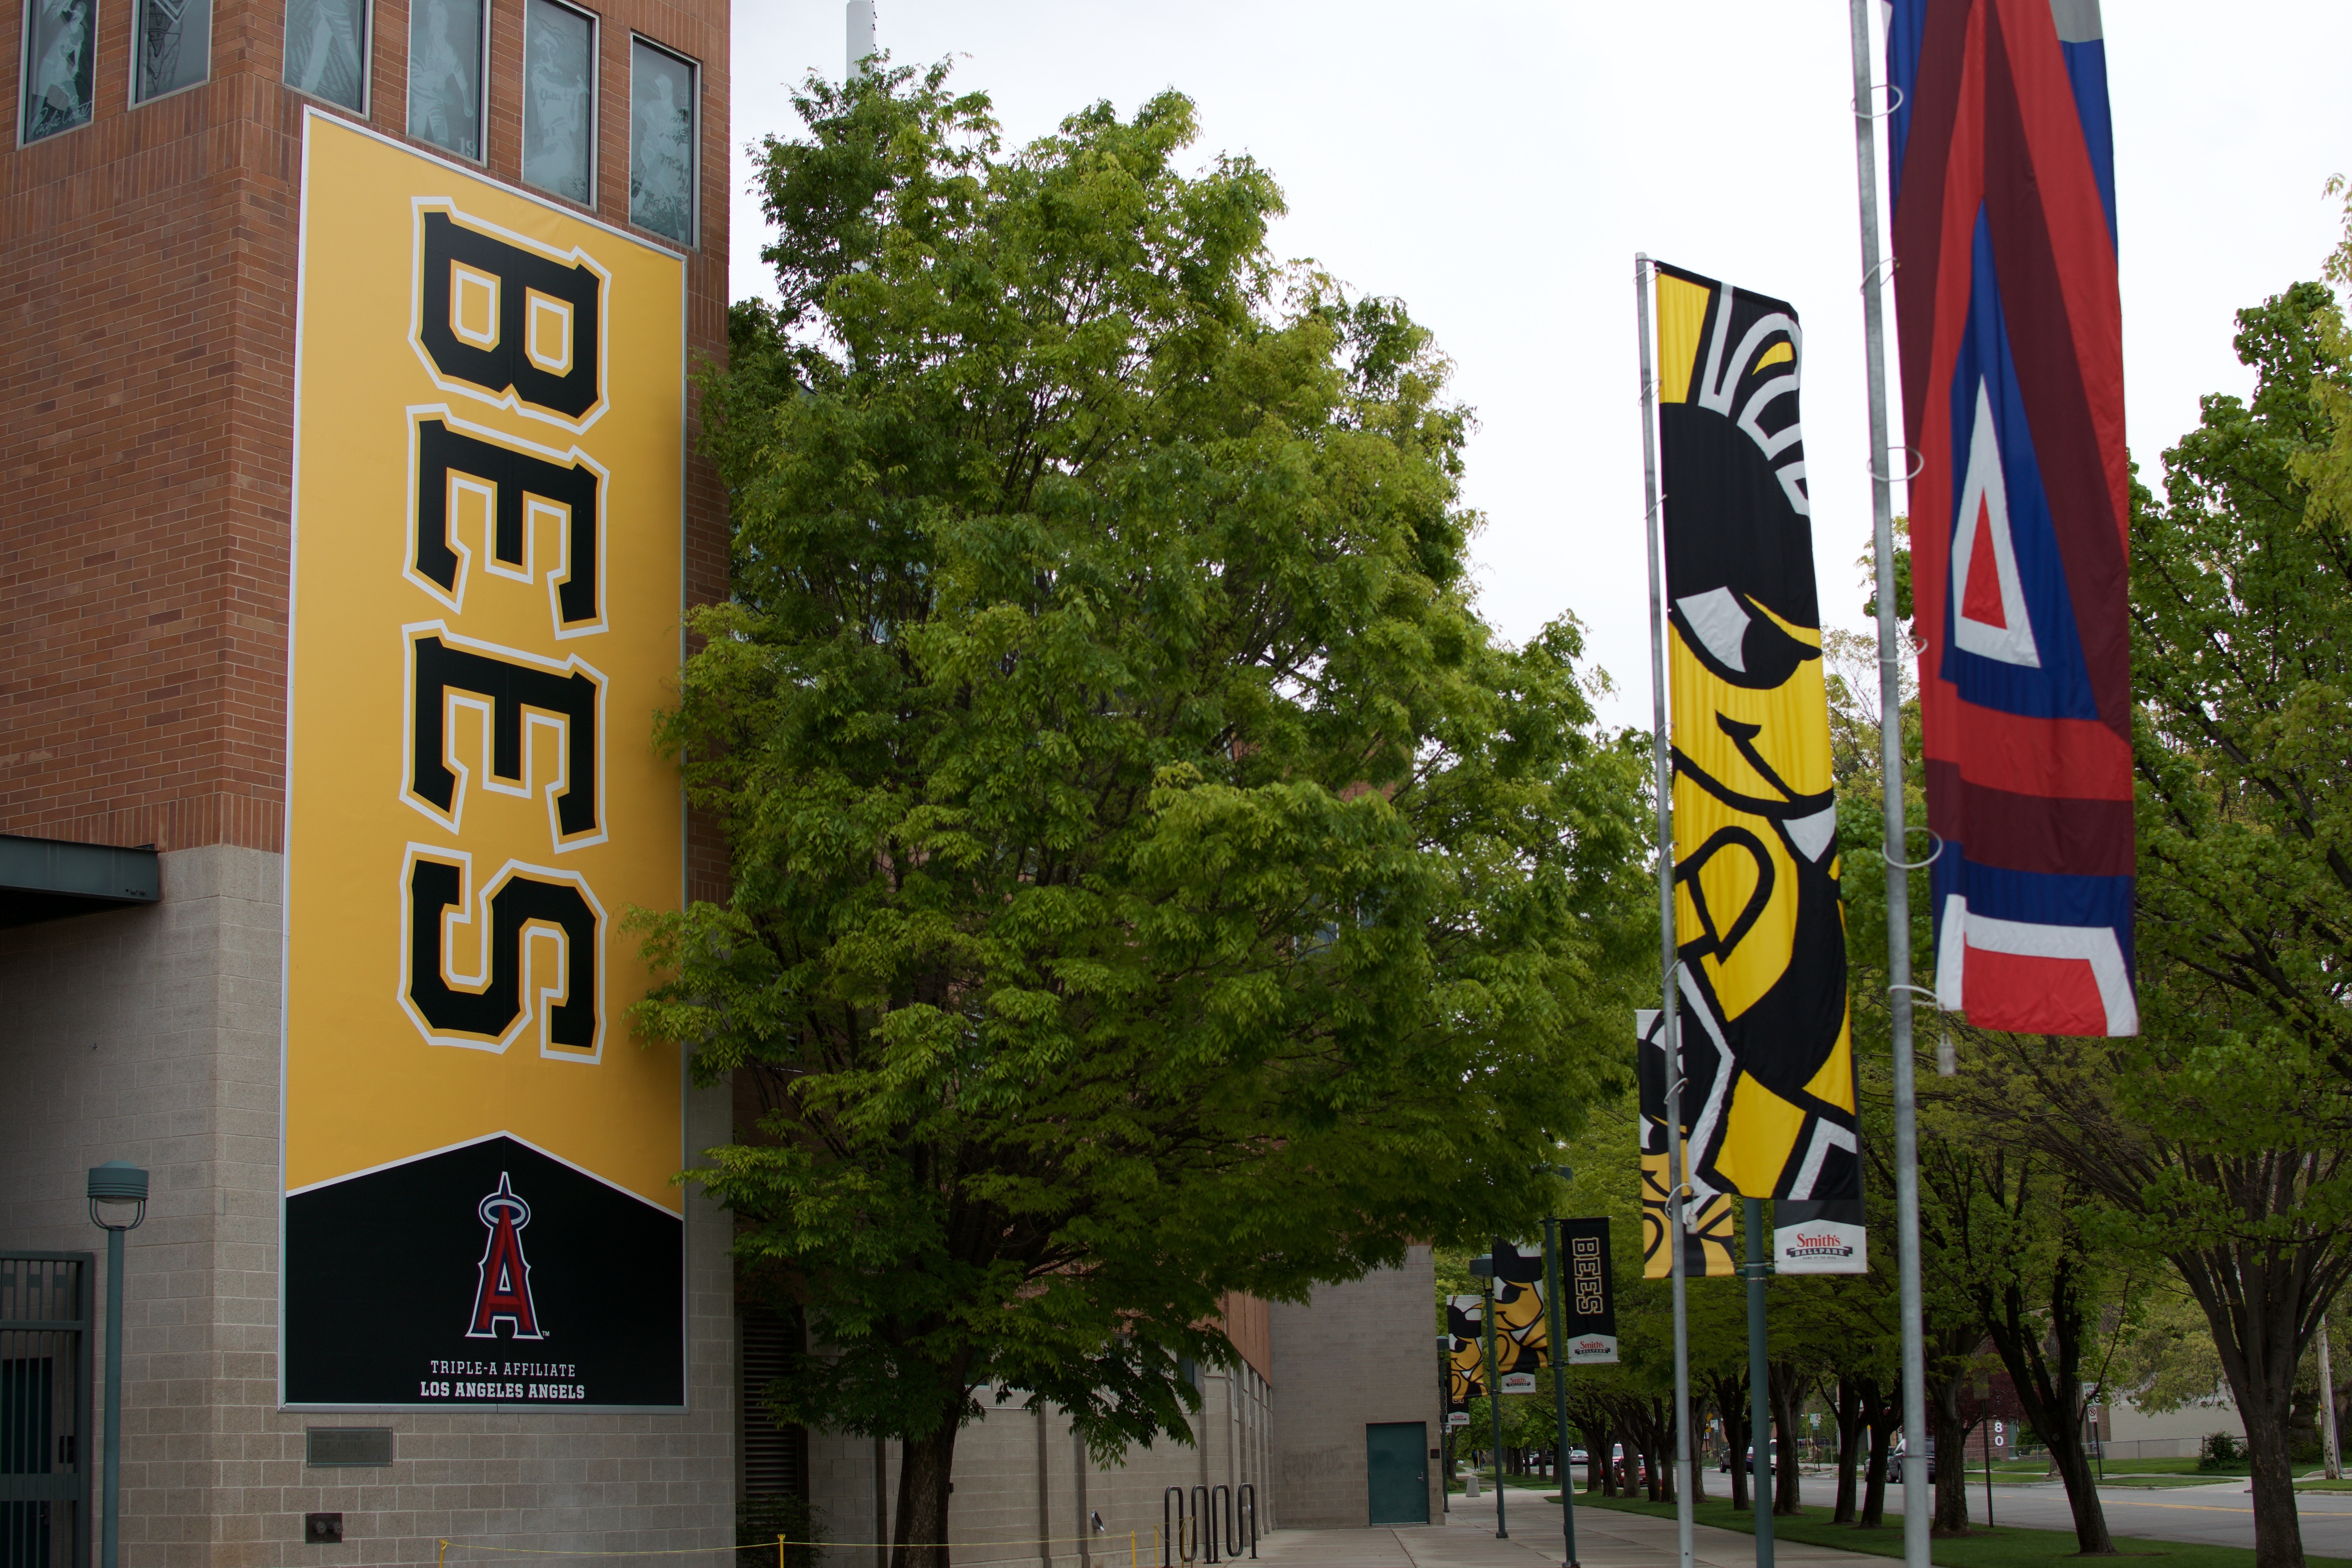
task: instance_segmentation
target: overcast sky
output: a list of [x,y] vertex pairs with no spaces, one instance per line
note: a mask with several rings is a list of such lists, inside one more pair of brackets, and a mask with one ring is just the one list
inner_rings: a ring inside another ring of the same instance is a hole
[[[1647,725],[1649,689],[1633,256],[1638,250],[1794,302],[1806,329],[1805,434],[1824,619],[1864,629],[1855,565],[1871,533],[1848,9],[1838,0],[1681,0],[1681,4],[1389,4],[1382,0],[1193,0],[1187,5],[1024,0],[877,0],[879,44],[903,64],[955,57],[955,85],[990,92],[1009,146],[1048,132],[1073,109],[1107,98],[1124,114],[1169,86],[1200,105],[1202,157],[1244,151],[1274,172],[1288,199],[1273,243],[1282,256],[1314,258],[1357,290],[1402,297],[1456,363],[1455,395],[1476,410],[1466,497],[1487,519],[1474,549],[1484,614],[1514,641],[1568,611],[1591,628],[1590,654],[1618,683],[1606,717]],[[2251,386],[2231,349],[2233,310],[2317,272],[2341,220],[2322,183],[2352,163],[2340,77],[2352,54],[2352,5],[2320,0],[2218,8],[2206,0],[2107,0],[2105,10],[2115,128],[2130,447],[2152,483],[2163,451],[2195,423],[2200,395]],[[813,68],[837,79],[845,57],[842,0],[747,0],[734,8],[733,142],[797,132],[788,90]],[[765,229],[739,154],[732,232],[735,293],[773,292],[757,257]]]

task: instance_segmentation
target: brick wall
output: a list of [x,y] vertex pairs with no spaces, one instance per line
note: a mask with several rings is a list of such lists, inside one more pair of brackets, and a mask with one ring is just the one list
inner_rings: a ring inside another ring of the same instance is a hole
[[[281,85],[285,0],[215,0],[209,81],[133,109],[128,102],[132,0],[100,5],[92,121],[22,149],[0,138],[0,474],[9,500],[0,532],[0,831],[175,849],[217,842],[273,850],[282,846],[292,357],[302,97]],[[723,0],[607,0],[588,5],[601,16],[597,217],[626,226],[629,37],[633,29],[701,64],[701,244],[688,259],[688,340],[693,359],[724,358],[730,172],[728,8]],[[493,0],[487,172],[509,183],[520,180],[521,0]],[[725,592],[724,499],[708,463],[689,462],[688,593],[698,602]],[[376,0],[369,123],[395,136],[404,130],[408,0]],[[24,7],[8,0],[0,12],[0,95],[16,114]],[[690,848],[690,882],[705,897],[722,885],[724,858],[706,830]]]

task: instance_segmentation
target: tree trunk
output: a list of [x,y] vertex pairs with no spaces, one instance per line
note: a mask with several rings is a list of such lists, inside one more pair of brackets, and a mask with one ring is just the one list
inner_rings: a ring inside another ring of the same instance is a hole
[[[2255,1533],[2255,1568],[2304,1568],[2305,1556],[2294,1492],[2287,1424],[2298,1364],[2317,1318],[2312,1310],[2333,1293],[2335,1279],[2318,1285],[2311,1275],[2320,1251],[2315,1246],[2277,1253],[2248,1244],[2172,1253],[2171,1259],[2205,1314],[2222,1368],[2245,1427]],[[2273,1214],[2294,1212],[2295,1198],[2279,1166],[2268,1174],[2264,1206]]]
[[1868,1432],[1868,1457],[1862,1505],[1856,1523],[1860,1528],[1882,1528],[1893,1437],[1903,1423],[1900,1397],[1889,1397],[1874,1378],[1857,1379],[1864,1422]]
[[1612,1440],[1612,1428],[1603,1420],[1599,1423],[1580,1423],[1587,1453],[1587,1468],[1586,1492],[1613,1496],[1613,1490],[1604,1490],[1604,1474]]
[[950,1568],[947,1542],[949,1503],[953,1452],[959,1429],[960,1408],[945,1413],[938,1429],[925,1438],[903,1440],[892,1568]]
[[1744,1460],[1749,1439],[1749,1415],[1745,1376],[1713,1376],[1714,1394],[1722,1418],[1727,1450],[1727,1457],[1730,1478],[1730,1504],[1736,1511],[1749,1509],[1750,1485]]
[[2294,1490],[2287,1426],[2287,1397],[2292,1385],[2274,1405],[2252,1408],[2241,1405],[2252,1472],[2252,1500],[2256,1536],[2256,1568],[2304,1568],[2304,1552]]
[[[1696,1436],[1704,1430],[1704,1423],[1696,1417],[1705,1407],[1695,1398],[1693,1402],[1693,1418],[1688,1429],[1692,1435],[1692,1450],[1691,1492],[1694,1507],[1705,1503],[1706,1500],[1704,1481],[1705,1468],[1704,1458]],[[1679,1439],[1670,1434],[1669,1440],[1670,1447],[1677,1445]],[[1670,1463],[1677,1463],[1680,1458],[1678,1449],[1670,1459]]]
[[1832,1522],[1853,1523],[1856,1513],[1856,1464],[1860,1452],[1863,1434],[1862,1404],[1854,1378],[1845,1374],[1838,1379],[1835,1408],[1837,1424],[1837,1489]]
[[1937,1474],[1934,1487],[1935,1511],[1930,1533],[1937,1536],[1964,1536],[1970,1533],[1967,1497],[1966,1441],[1973,1424],[1964,1421],[1959,1410],[1960,1379],[1956,1375],[1931,1392],[1929,1398],[1933,1446],[1931,1452]]
[[[1994,1346],[2012,1380],[2027,1419],[2049,1445],[2053,1466],[2065,1485],[2081,1555],[2107,1554],[2116,1552],[2098,1497],[2083,1430],[2084,1404],[2081,1379],[2083,1337],[2089,1327],[2081,1290],[2081,1256],[2071,1250],[2062,1254],[2050,1277],[2047,1316],[2029,1310],[2021,1288],[2013,1278],[1998,1290],[1989,1288],[1979,1291],[1979,1306]],[[2025,1202],[2021,1183],[2018,1204]]]
[[1773,1363],[1768,1382],[1772,1417],[1779,1435],[1779,1451],[1774,1468],[1774,1496],[1772,1509],[1774,1515],[1796,1515],[1801,1512],[1801,1498],[1800,1486],[1799,1441],[1795,1407],[1801,1381],[1794,1368],[1785,1363]]

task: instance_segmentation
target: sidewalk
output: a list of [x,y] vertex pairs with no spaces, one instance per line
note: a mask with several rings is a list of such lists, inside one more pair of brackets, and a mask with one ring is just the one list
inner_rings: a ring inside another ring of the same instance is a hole
[[[1454,1497],[1452,1510],[1439,1524],[1327,1531],[1283,1530],[1266,1536],[1260,1545],[1260,1560],[1305,1568],[1559,1568],[1563,1546],[1559,1506],[1544,1500],[1547,1493],[1515,1489],[1509,1493],[1506,1517],[1511,1538],[1496,1539],[1492,1491],[1475,1500]],[[1581,1568],[1675,1568],[1677,1553],[1675,1521],[1586,1507],[1576,1511],[1578,1554]],[[1744,1533],[1701,1526],[1695,1529],[1695,1562],[1709,1568],[1754,1568],[1755,1542]],[[1776,1563],[1823,1567],[1865,1563],[1885,1568],[1885,1558],[1783,1541],[1776,1542]]]

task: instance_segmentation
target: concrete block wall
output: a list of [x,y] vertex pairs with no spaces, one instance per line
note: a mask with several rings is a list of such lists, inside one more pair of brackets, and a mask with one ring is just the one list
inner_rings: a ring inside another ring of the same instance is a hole
[[[1103,1466],[1083,1450],[1064,1411],[1049,1406],[1042,1416],[1021,1406],[1019,1394],[1002,1405],[983,1391],[982,1415],[962,1431],[957,1443],[950,1517],[950,1558],[956,1568],[1033,1564],[1037,1568],[1128,1568],[1132,1557],[1150,1568],[1160,1562],[1157,1543],[1167,1489],[1201,1486],[1256,1489],[1260,1535],[1272,1531],[1266,1433],[1271,1390],[1264,1377],[1245,1363],[1234,1373],[1206,1373],[1191,1447],[1169,1442],[1129,1451],[1120,1464]],[[866,1438],[814,1430],[809,1434],[811,1496],[828,1550],[829,1568],[880,1568],[887,1554],[873,1546],[895,1534],[898,1444]],[[877,1472],[888,1525],[877,1533],[875,1509]]]
[[[685,1415],[449,1412],[325,1415],[277,1409],[280,855],[218,844],[164,854],[161,904],[0,931],[0,1246],[98,1251],[103,1273],[103,1236],[89,1224],[82,1188],[87,1166],[123,1157],[152,1173],[148,1218],[126,1247],[123,1568],[269,1568],[433,1562],[439,1540],[600,1552],[730,1545],[736,1477],[733,1310],[727,1217],[706,1199],[689,1198],[689,1407]],[[383,1469],[310,1469],[303,1462],[306,1426],[392,1426],[396,1462]],[[689,1147],[723,1142],[728,1119],[722,1094],[688,1098]],[[303,1545],[302,1513],[342,1511],[347,1538],[341,1547]]]
[[[1439,1447],[1443,1426],[1433,1347],[1435,1286],[1431,1249],[1415,1246],[1401,1268],[1375,1271],[1361,1279],[1318,1289],[1307,1305],[1273,1303],[1270,1310],[1273,1370],[1278,1394],[1272,1412],[1274,1507],[1286,1526],[1296,1528],[1361,1528],[1369,1521],[1367,1425],[1399,1422],[1424,1422],[1430,1447]],[[1430,1519],[1438,1520],[1444,1503],[1439,1465],[1428,1463]]]

